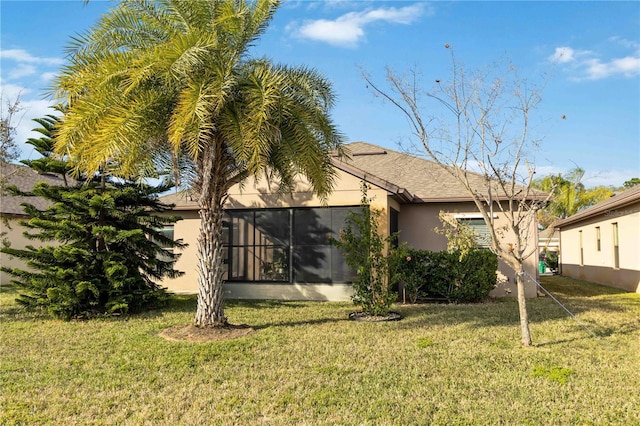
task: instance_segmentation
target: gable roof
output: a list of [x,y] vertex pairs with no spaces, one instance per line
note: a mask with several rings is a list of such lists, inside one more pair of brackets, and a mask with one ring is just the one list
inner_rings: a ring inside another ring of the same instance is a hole
[[[462,184],[438,164],[415,155],[400,152],[363,142],[355,142],[344,145],[350,158],[333,157],[333,164],[336,168],[384,189],[394,198],[401,203],[450,202],[462,202],[473,201]],[[175,205],[174,210],[189,210],[198,209],[198,202],[190,198],[187,192],[182,191],[161,197],[162,202]],[[482,175],[474,173],[468,173],[471,185],[479,191],[484,193],[486,186],[485,180]],[[531,189],[529,193],[529,199],[543,199],[548,195],[542,192]],[[494,186],[494,193],[498,194],[497,186]]]
[[640,202],[640,184],[633,187],[617,193],[608,199],[594,205],[565,219],[558,222],[555,226],[557,228],[561,228],[602,214],[606,214],[610,211],[622,208],[629,205]]
[[[387,183],[410,196],[409,202],[450,202],[473,201],[464,186],[439,164],[411,154],[403,153],[364,142],[356,142],[345,145],[350,153],[350,159],[334,159],[334,165],[344,171],[366,179],[372,183],[376,184],[375,180],[369,179],[377,179]],[[468,173],[469,182],[473,188],[480,192],[485,192],[486,184],[484,176],[474,173]],[[539,191],[530,190],[530,198],[546,197],[546,194]],[[494,193],[498,194],[497,186],[494,186]]]
[[[39,174],[27,166],[2,162],[0,165],[0,174],[6,181],[2,183],[2,187],[15,185],[22,191],[30,191],[38,182],[45,182],[51,185],[64,185],[64,180],[60,176],[52,174]],[[24,213],[21,203],[25,202],[34,205],[37,209],[42,210],[48,207],[52,203],[40,197],[12,196],[0,190],[0,214],[17,215],[23,215]]]

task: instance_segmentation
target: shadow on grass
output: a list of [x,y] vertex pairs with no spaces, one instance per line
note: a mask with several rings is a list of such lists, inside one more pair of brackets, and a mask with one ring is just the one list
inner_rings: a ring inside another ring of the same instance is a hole
[[[605,337],[615,334],[637,333],[640,328],[640,319],[612,325],[606,320],[609,315],[618,314],[615,321],[624,320],[625,315],[638,318],[634,313],[640,313],[640,295],[630,293],[591,283],[578,282],[562,277],[545,277],[543,285],[558,301],[546,296],[530,299],[527,303],[530,325],[542,325],[548,322],[562,320],[575,321],[567,311],[576,317],[592,312],[603,320],[597,322],[583,318],[575,322],[575,327],[583,329],[587,337],[592,333],[599,337]],[[399,308],[405,318],[397,327],[405,328],[441,326],[465,324],[473,328],[504,326],[519,327],[519,315],[517,301],[512,298],[500,298],[486,303],[459,305],[406,305]]]
[[325,318],[321,318],[305,320],[293,321],[273,322],[255,326],[251,326],[257,330],[264,329],[268,329],[274,327],[294,327],[308,325],[318,325],[330,323],[334,324],[336,323],[352,321],[346,316],[343,318],[329,317]]
[[553,276],[542,276],[540,280],[543,287],[555,296],[560,295],[568,297],[574,297],[587,298],[608,295],[624,294],[629,293],[623,290],[598,284],[557,275]]
[[[264,311],[272,309],[297,309],[308,308],[317,303],[327,303],[325,302],[288,301],[268,300],[257,300],[243,299],[241,300],[225,300],[224,305],[225,311],[238,308],[249,309],[259,311]],[[172,294],[167,305],[167,306],[132,315],[130,317],[154,318],[169,313],[191,313],[195,314],[197,306],[197,295],[193,294]],[[274,327],[292,327],[304,325],[315,325],[345,321],[349,320],[346,313],[343,318],[333,317],[328,316],[324,318],[313,318],[288,321],[267,321],[257,324],[250,323],[249,325],[256,330]],[[265,317],[270,316],[265,313]]]
[[[599,324],[585,319],[581,320],[601,338],[616,334],[631,334],[640,331],[640,321],[634,313],[640,311],[640,296],[615,289],[590,283],[580,282],[562,277],[543,277],[543,284],[574,316],[592,311],[604,318],[609,314],[621,314],[614,324],[603,321]],[[403,314],[403,319],[392,326],[400,330],[406,329],[464,325],[480,330],[486,327],[519,327],[518,303],[512,298],[503,298],[479,304],[444,304],[396,305],[393,309]],[[270,320],[270,314],[265,313],[261,321],[250,325],[257,329],[266,329],[272,327],[291,327],[332,323],[343,323],[349,321],[346,313],[342,317],[343,305],[336,305],[335,310],[331,309],[318,315],[310,315],[309,312],[289,315],[294,319]],[[140,313],[115,317],[103,316],[100,320],[119,321],[131,318],[154,318],[170,313],[196,313],[197,296],[193,294],[172,294],[166,306]],[[539,326],[549,321],[566,320],[572,321],[570,315],[550,297],[541,297],[528,300],[530,323]],[[14,286],[1,286],[1,292],[0,319],[11,321],[34,321],[49,318],[45,311],[28,311],[13,302],[5,303],[18,295]],[[313,308],[315,302],[264,300],[226,300],[225,309],[245,308],[257,311],[285,308]],[[564,342],[559,341],[543,343],[547,345]],[[635,319],[630,321],[627,315]]]

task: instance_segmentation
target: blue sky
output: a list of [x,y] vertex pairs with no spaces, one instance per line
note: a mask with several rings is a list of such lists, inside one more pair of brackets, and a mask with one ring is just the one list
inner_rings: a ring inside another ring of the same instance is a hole
[[[382,83],[387,65],[401,73],[412,67],[420,68],[426,82],[447,78],[450,65],[445,43],[453,46],[458,60],[471,70],[505,58],[517,66],[521,75],[534,79],[546,74],[548,80],[537,115],[536,134],[544,138],[536,159],[538,175],[567,171],[577,165],[587,170],[586,185],[620,185],[629,178],[640,175],[640,2],[449,2],[341,0],[292,1],[282,5],[267,32],[253,50],[256,56],[269,56],[276,62],[317,68],[333,82],[338,98],[333,114],[335,122],[349,141],[365,141],[395,149],[410,136],[406,120],[393,107],[374,97],[361,77],[361,70],[368,72],[375,81]],[[26,140],[34,124],[31,119],[49,113],[44,93],[49,82],[64,61],[64,47],[71,36],[90,27],[114,3],[94,0],[85,6],[81,0],[57,1],[14,1],[0,0],[1,32],[1,78],[3,102],[20,94],[24,108],[19,125],[18,142]],[[23,159],[38,155],[23,145]]]

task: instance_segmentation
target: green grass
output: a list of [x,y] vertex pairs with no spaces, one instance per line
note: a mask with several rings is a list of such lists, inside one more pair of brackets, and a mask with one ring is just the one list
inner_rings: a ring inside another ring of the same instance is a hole
[[66,323],[22,310],[13,303],[15,288],[3,287],[0,296],[0,424],[116,424],[120,425],[309,424],[399,424],[640,424],[640,341],[640,296],[559,277],[545,277],[545,286],[576,315],[577,323],[547,296],[529,302],[534,348],[520,348],[517,306],[512,298],[479,305],[438,305],[393,306],[406,317],[398,322],[381,323],[353,322],[346,319],[353,306],[347,303],[259,302],[228,302],[226,312],[232,322],[251,324],[257,331],[237,340],[209,343],[167,342],[157,334],[168,326],[190,323],[195,311],[195,298],[177,295],[168,308],[138,316]]

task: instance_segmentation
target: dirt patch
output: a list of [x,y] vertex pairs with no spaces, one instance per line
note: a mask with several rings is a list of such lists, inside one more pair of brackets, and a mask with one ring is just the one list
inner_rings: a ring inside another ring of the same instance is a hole
[[246,336],[255,330],[247,325],[236,325],[228,324],[224,326],[206,327],[199,328],[193,325],[189,325],[173,326],[166,329],[159,333],[160,336],[168,340],[174,341],[193,342],[210,342],[228,340]]

